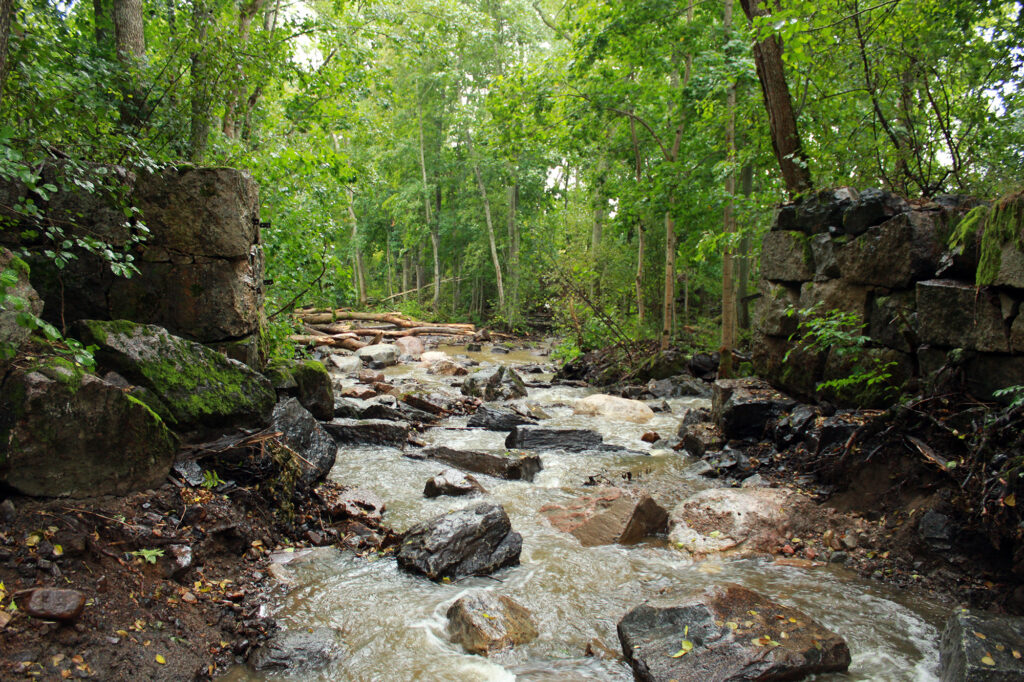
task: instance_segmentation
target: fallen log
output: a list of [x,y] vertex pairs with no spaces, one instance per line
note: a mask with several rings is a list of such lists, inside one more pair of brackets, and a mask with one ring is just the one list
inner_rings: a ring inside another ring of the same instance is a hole
[[345,334],[339,335],[313,334],[295,334],[288,337],[290,341],[298,345],[313,347],[338,347],[354,351],[369,345],[350,335]]
[[318,331],[322,334],[329,334],[333,336],[366,337],[375,337],[379,335],[385,338],[397,338],[427,334],[462,336],[470,336],[474,333],[468,330],[456,329],[445,326],[428,326],[396,330],[385,330],[369,328],[361,329],[352,329],[341,334],[330,334],[332,327],[316,325],[309,325],[310,329]]
[[475,331],[475,325],[468,323],[456,323],[434,324],[410,318],[399,312],[383,313],[371,313],[342,310],[305,309],[296,312],[296,316],[306,324],[332,324],[342,320],[365,321],[388,323],[404,329],[432,326],[440,326]]

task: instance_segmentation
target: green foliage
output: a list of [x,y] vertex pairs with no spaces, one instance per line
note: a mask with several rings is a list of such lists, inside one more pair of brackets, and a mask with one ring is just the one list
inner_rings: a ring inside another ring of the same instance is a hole
[[163,557],[165,553],[163,549],[142,549],[129,552],[130,555],[141,559],[151,564],[155,564],[159,558]]
[[206,489],[213,489],[225,483],[216,471],[208,469],[203,471],[203,481],[201,486]]
[[1024,386],[1020,385],[1013,385],[994,391],[993,394],[996,398],[1003,399],[1009,399],[1008,409],[1015,409],[1024,406]]
[[788,362],[795,351],[799,350],[814,353],[830,353],[837,363],[842,365],[846,372],[845,376],[828,379],[817,384],[815,390],[819,393],[842,401],[863,405],[875,404],[898,395],[899,389],[893,383],[893,368],[897,365],[872,353],[869,336],[863,334],[864,323],[860,315],[842,310],[822,310],[819,303],[811,307],[802,309],[790,308],[786,315],[799,317],[798,330],[788,339],[795,344],[785,353],[783,364]]

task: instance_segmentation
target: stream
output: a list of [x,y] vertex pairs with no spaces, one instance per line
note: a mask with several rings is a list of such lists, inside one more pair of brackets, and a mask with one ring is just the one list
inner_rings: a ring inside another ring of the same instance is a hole
[[[640,441],[644,432],[657,431],[670,443],[683,408],[709,404],[701,399],[668,399],[672,409],[643,424],[572,414],[573,402],[597,390],[558,386],[530,389],[529,397],[519,402],[538,407],[551,417],[544,424],[588,428],[603,434],[605,441],[649,454],[610,453],[594,454],[541,453],[544,468],[531,483],[475,475],[495,501],[503,505],[524,541],[520,564],[489,577],[476,577],[443,584],[399,570],[393,558],[367,559],[331,547],[301,553],[285,567],[295,579],[272,612],[284,629],[327,626],[339,631],[349,653],[319,672],[262,675],[240,666],[225,677],[233,682],[265,680],[522,680],[633,680],[628,663],[584,656],[588,643],[595,638],[620,653],[615,624],[628,610],[665,588],[698,588],[720,582],[737,582],[782,604],[800,609],[845,638],[853,655],[849,673],[814,676],[812,680],[937,681],[939,633],[949,610],[887,586],[864,580],[837,564],[805,569],[756,560],[693,562],[664,542],[582,547],[573,535],[556,530],[536,511],[547,503],[563,503],[590,490],[582,485],[590,476],[603,473],[613,480],[627,469],[667,509],[713,482],[686,473],[692,457]],[[425,519],[479,502],[480,497],[423,498],[424,482],[446,467],[442,463],[409,459],[394,447],[342,447],[330,477],[341,484],[373,490],[388,503],[384,521],[400,532]],[[530,609],[540,635],[535,641],[489,658],[467,654],[445,637],[446,609],[462,595],[485,589],[510,597]],[[463,428],[468,417],[454,417],[421,435],[428,444],[502,453],[506,433]],[[547,363],[547,359],[527,350],[507,354],[467,353],[464,347],[440,347],[453,356],[467,356],[474,361],[513,365]],[[433,376],[415,365],[400,365],[384,370],[389,381],[415,381],[427,388],[451,390],[451,379]],[[527,381],[548,380],[550,375],[523,375]]]

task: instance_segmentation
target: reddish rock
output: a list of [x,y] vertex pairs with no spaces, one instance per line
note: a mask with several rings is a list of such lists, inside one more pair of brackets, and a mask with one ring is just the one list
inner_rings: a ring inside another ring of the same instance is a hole
[[358,372],[357,379],[360,383],[371,384],[378,382],[383,382],[385,378],[384,374],[375,370],[369,369],[363,369]]
[[384,501],[372,491],[354,488],[345,488],[332,484],[326,484],[316,488],[314,492],[324,503],[330,516],[335,520],[348,519],[355,519],[369,526],[379,526],[382,520],[382,515],[386,508]]
[[81,592],[71,589],[47,588],[35,588],[19,593],[14,597],[19,608],[32,617],[44,620],[68,622],[74,622],[82,613],[87,597]]
[[364,400],[372,398],[377,395],[376,391],[366,386],[352,386],[343,389],[341,393],[342,397],[355,398]]
[[656,432],[645,432],[640,440],[649,443],[655,443],[661,439],[660,435]]
[[418,338],[414,336],[406,336],[395,339],[393,343],[399,348],[402,354],[408,355],[416,359],[420,357],[425,350],[423,342]]
[[486,492],[482,485],[472,476],[453,469],[446,469],[439,474],[428,480],[424,489],[424,496],[430,498],[446,495],[451,496],[458,496]]
[[373,389],[377,392],[378,395],[397,395],[400,393],[399,389],[395,386],[385,382],[379,381],[372,384]]
[[669,514],[644,491],[636,491],[617,488],[603,488],[590,495],[584,495],[564,505],[544,505],[540,510],[557,529],[573,534],[583,546],[591,546],[617,543],[628,544],[635,543],[650,535],[665,531]]

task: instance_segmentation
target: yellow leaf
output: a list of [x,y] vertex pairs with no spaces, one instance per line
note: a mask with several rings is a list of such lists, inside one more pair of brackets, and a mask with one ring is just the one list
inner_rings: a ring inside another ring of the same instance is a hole
[[116,631],[116,634],[122,637],[128,637],[129,633],[125,630],[121,629]]
[[62,545],[58,544],[54,546],[53,550],[53,554],[55,557],[59,557],[63,555],[63,550]]
[[980,632],[976,631],[972,632],[977,638],[982,639],[987,639],[986,635]]
[[677,658],[681,657],[689,652],[693,649],[693,643],[685,639],[681,639],[681,649],[676,653],[672,655],[673,658]]
[[1002,644],[996,644],[995,647],[997,650],[1001,652],[1005,650],[1005,646]]
[[1011,650],[1011,652],[1012,656],[1016,659],[1021,659],[1022,655],[1020,651],[1013,649],[1015,650]]
[[791,617],[788,619],[790,623],[798,623],[797,619],[793,617]]
[[983,664],[991,666],[996,665],[994,660],[990,655],[985,655],[980,659]]
[[166,664],[166,660],[163,655],[157,654],[155,657],[156,662],[161,665]]
[[1011,507],[1015,507],[1016,502],[1015,498],[1015,494],[1012,493],[1004,499],[1002,503],[1006,506]]
[[735,630],[739,628],[739,624],[738,623],[733,621],[729,621],[724,624],[730,629]]
[[752,616],[754,616],[758,615],[758,612],[754,610],[749,610],[747,613]]

